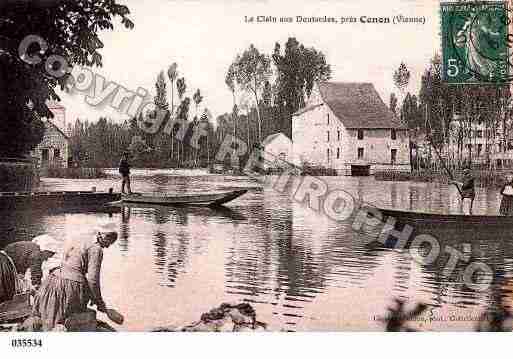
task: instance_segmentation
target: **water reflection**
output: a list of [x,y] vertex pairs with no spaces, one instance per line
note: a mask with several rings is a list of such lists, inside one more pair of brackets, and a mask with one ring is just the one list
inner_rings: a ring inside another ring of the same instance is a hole
[[[484,311],[492,301],[490,294],[476,291],[465,286],[460,275],[467,262],[460,261],[452,273],[444,271],[448,258],[446,254],[427,266],[413,261],[407,249],[400,251],[370,239],[370,234],[354,233],[350,223],[336,223],[291,199],[290,193],[279,194],[271,189],[254,189],[259,185],[245,177],[209,176],[194,175],[186,178],[158,172],[158,175],[136,175],[132,184],[136,191],[203,191],[213,188],[240,187],[253,188],[250,192],[222,209],[128,205],[117,208],[110,213],[99,213],[95,211],[22,211],[1,214],[0,229],[3,236],[0,246],[15,240],[27,240],[38,234],[49,233],[63,240],[70,236],[91,235],[87,232],[98,220],[110,218],[118,223],[120,236],[115,249],[105,254],[103,281],[106,297],[128,317],[122,329],[139,330],[170,323],[182,324],[196,320],[199,313],[224,302],[246,301],[253,303],[262,320],[279,330],[382,330],[384,325],[371,319],[372,315],[383,314],[392,298],[425,303],[443,313],[458,311],[472,313]],[[346,190],[356,198],[379,206],[444,213],[458,213],[460,206],[455,188],[432,183],[376,182],[372,178],[328,177],[328,187]],[[491,233],[483,237],[467,234],[457,229],[435,233],[443,244],[463,251],[463,243],[469,243],[471,248],[469,261],[483,261],[508,280],[513,269],[513,251],[509,232]],[[496,214],[499,197],[496,191],[478,189],[475,213]],[[459,322],[431,323],[426,329],[439,330],[473,329],[475,323]],[[47,189],[79,189],[75,181],[53,180],[42,185]],[[117,178],[109,178],[94,184],[99,188],[108,188],[116,185]],[[502,297],[513,297],[509,289],[500,293]],[[81,182],[82,187],[89,188],[93,184]]]

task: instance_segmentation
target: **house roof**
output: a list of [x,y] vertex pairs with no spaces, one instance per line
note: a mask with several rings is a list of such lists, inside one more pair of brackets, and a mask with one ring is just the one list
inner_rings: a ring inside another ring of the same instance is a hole
[[266,137],[262,142],[262,146],[266,146],[276,139],[278,137],[281,135],[284,136],[290,141],[290,139],[284,134],[280,132],[278,133],[272,134]]
[[327,82],[319,82],[318,84],[320,95],[324,101],[346,128],[361,129],[386,129],[390,128],[399,129],[406,129],[406,127],[398,120],[394,114],[384,103],[372,83]]
[[294,115],[299,115],[303,113],[307,112],[323,105],[322,103],[320,104],[316,104],[307,106],[297,111]]
[[47,119],[45,122],[49,124],[53,127],[61,134],[67,139],[69,140],[69,136],[64,133],[60,128],[51,121]]

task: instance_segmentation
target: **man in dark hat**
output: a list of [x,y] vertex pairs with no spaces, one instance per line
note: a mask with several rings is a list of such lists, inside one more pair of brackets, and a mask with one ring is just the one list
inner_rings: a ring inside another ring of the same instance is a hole
[[121,160],[120,161],[119,168],[119,172],[122,176],[122,183],[121,192],[125,194],[125,185],[127,186],[128,194],[131,194],[130,177],[130,165],[128,161],[129,159],[129,152],[125,151]]

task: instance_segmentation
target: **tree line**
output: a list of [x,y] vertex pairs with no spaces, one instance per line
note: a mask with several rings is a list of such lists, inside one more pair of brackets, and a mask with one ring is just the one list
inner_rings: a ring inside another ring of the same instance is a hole
[[[225,136],[231,135],[245,142],[249,148],[253,148],[269,135],[280,131],[291,138],[292,124],[292,114],[305,105],[305,98],[310,95],[315,81],[329,80],[332,72],[322,52],[306,47],[294,38],[289,38],[283,49],[277,42],[271,55],[265,54],[252,45],[237,55],[226,71],[225,84],[232,95],[233,103],[232,110],[217,116],[214,123],[209,110],[201,106],[204,99],[199,88],[188,97],[186,77],[180,77],[177,63],[171,64],[166,72],[161,71],[156,78],[154,102],[156,109],[120,124],[102,117],[95,123],[79,121],[69,128],[73,158],[83,166],[98,167],[115,167],[122,153],[128,149],[133,155],[134,165],[143,167],[184,168],[205,167],[211,165]],[[157,111],[167,114],[159,131],[146,131],[145,126],[151,126],[153,118],[158,117]],[[177,123],[167,132],[162,130],[170,120],[178,120],[185,124],[185,130]],[[202,128],[200,137],[195,136],[198,127]],[[186,133],[179,136],[181,130]]]
[[[412,148],[418,148],[429,143],[427,154],[419,155],[412,159],[415,166],[434,167],[441,167],[440,159],[432,151],[438,151],[448,167],[458,169],[479,164],[488,168],[494,168],[498,162],[493,161],[492,154],[504,152],[513,148],[509,139],[512,128],[510,120],[513,108],[509,84],[470,84],[449,85],[443,81],[442,73],[443,69],[440,56],[435,54],[422,75],[420,90],[416,95],[409,92],[403,93],[403,100],[399,102],[396,95],[392,93],[390,99],[390,107],[410,130],[410,135]],[[393,81],[397,84],[395,76]]]

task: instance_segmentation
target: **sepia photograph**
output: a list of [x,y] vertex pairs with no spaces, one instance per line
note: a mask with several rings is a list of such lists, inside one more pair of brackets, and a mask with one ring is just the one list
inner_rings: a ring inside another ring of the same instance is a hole
[[43,349],[48,338],[64,342],[76,331],[96,340],[135,331],[168,340],[179,333],[245,332],[249,343],[265,333],[368,332],[512,332],[513,326],[513,194],[513,63],[511,59],[513,4],[508,1],[318,0],[285,1],[263,0],[0,0],[0,334],[16,352]]

